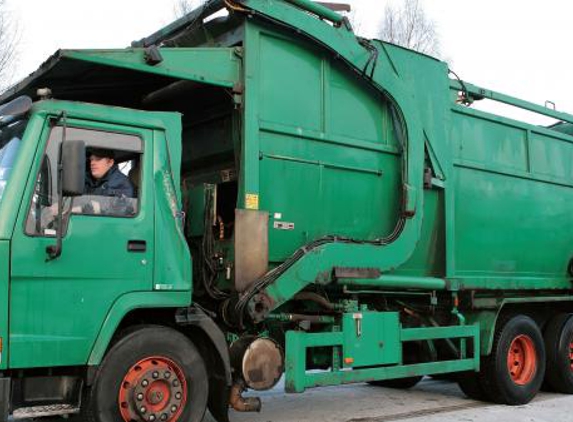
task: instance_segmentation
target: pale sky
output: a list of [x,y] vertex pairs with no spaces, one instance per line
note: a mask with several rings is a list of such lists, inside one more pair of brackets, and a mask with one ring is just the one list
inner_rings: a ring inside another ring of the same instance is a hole
[[[422,0],[428,15],[436,22],[441,38],[443,54],[450,59],[452,69],[466,81],[541,104],[548,100],[555,102],[559,110],[573,113],[573,99],[568,90],[573,60],[569,45],[573,39],[573,26],[570,22],[573,9],[573,3],[562,0],[546,0],[542,2],[530,0]],[[102,0],[96,1],[74,0],[7,0],[8,6],[18,21],[21,41],[19,59],[15,79],[21,79],[30,73],[59,48],[119,48],[128,46],[133,40],[139,39],[170,23],[174,16],[174,0]],[[374,37],[387,0],[350,0],[358,22],[361,35]],[[397,4],[401,0],[389,0]]]

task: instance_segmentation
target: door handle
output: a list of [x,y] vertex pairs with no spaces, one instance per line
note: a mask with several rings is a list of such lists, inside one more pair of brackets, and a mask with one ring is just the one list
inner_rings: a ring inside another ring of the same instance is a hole
[[146,251],[146,241],[142,240],[130,240],[129,242],[128,240],[127,248],[128,252],[141,253]]

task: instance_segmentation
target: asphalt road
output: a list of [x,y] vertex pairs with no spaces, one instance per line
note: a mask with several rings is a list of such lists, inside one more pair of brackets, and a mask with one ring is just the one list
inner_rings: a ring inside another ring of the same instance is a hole
[[[249,413],[243,414],[232,411],[230,416],[231,422],[388,422],[392,421],[429,422],[564,422],[573,421],[573,397],[549,393],[541,392],[532,403],[523,406],[513,407],[497,405],[470,400],[463,395],[455,383],[427,378],[412,389],[405,391],[376,387],[363,384],[313,389],[301,394],[292,395],[283,393],[281,386],[259,395],[263,401],[263,410],[259,413]],[[209,414],[203,422],[215,422]],[[81,422],[76,418],[69,418],[68,422]]]
[[414,388],[406,391],[375,387],[364,384],[314,389],[299,395],[288,395],[277,389],[260,395],[263,400],[263,411],[259,414],[240,414],[233,412],[231,422],[379,422],[400,421],[423,422],[510,422],[514,421],[527,422],[562,422],[573,421],[573,397],[542,392],[528,405],[514,407],[495,405],[468,399],[454,382],[426,378]]

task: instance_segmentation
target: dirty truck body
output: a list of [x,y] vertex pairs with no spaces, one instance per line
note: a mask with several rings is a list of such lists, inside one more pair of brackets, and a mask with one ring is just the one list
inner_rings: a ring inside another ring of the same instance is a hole
[[[271,389],[284,372],[287,392],[301,392],[310,387],[358,382],[402,388],[413,386],[425,375],[451,373],[469,397],[509,404],[527,403],[545,381],[555,392],[573,392],[569,350],[573,341],[571,279],[573,248],[571,155],[573,117],[448,77],[447,64],[397,46],[356,38],[346,20],[326,7],[308,1],[247,0],[239,3],[214,1],[151,36],[121,50],[60,51],[31,76],[3,95],[1,146],[0,263],[1,411],[16,418],[82,413],[87,421],[201,421],[207,406],[218,421],[228,420],[228,406],[241,411],[259,410],[261,401],[243,391]],[[115,197],[120,203],[106,208],[104,199],[83,193],[85,158],[95,148],[108,148],[135,188],[135,198]],[[476,110],[471,103],[487,98],[553,117],[560,123],[549,127],[536,126]]]

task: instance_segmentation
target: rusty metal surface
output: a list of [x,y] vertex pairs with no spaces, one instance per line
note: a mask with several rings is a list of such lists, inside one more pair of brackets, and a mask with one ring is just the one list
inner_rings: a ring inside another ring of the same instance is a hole
[[245,389],[241,384],[236,384],[232,387],[229,402],[230,407],[235,410],[239,412],[260,412],[262,404],[260,399],[256,397],[243,397],[242,394]]
[[242,383],[247,387],[257,391],[260,391],[272,389],[279,381],[284,371],[284,354],[280,345],[270,338],[262,338],[248,335],[240,338],[233,343],[230,348],[231,362],[235,375],[235,383]]
[[243,376],[248,387],[258,391],[267,390],[272,388],[277,384],[281,377],[284,370],[284,355],[279,345],[273,340],[266,338],[259,338],[252,342],[245,352],[242,362],[242,370]]
[[268,256],[269,252],[268,243],[268,228],[269,214],[265,211],[237,209],[235,213],[235,287],[238,292],[243,292],[250,286],[252,282],[266,273],[268,269]]

